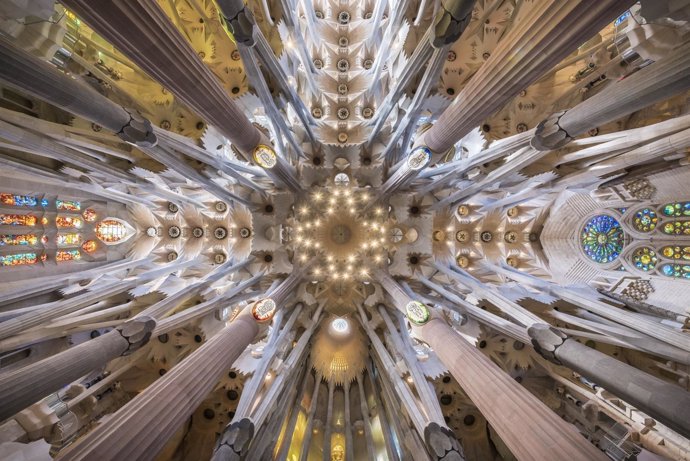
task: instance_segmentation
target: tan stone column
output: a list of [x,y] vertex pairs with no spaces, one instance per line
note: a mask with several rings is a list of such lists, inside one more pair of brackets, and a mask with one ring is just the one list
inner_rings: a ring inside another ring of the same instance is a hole
[[131,353],[147,343],[156,322],[147,317],[141,317],[125,323],[121,326],[101,336],[29,365],[0,375],[0,421],[4,420],[41,399],[78,379],[93,370],[101,367],[114,358]]
[[156,141],[149,122],[133,110],[127,110],[108,99],[89,86],[61,72],[52,65],[39,59],[14,45],[7,39],[0,37],[0,79],[11,86],[104,127],[119,135],[123,140],[145,146],[155,145]]
[[242,111],[227,93],[218,80],[205,65],[191,46],[172,23],[155,1],[139,0],[94,2],[90,0],[65,0],[60,3],[72,11],[149,75],[168,89],[185,104],[222,132],[244,153],[250,153],[261,142],[262,136],[259,130],[251,124]]
[[222,374],[226,372],[259,332],[259,325],[252,315],[250,307],[246,307],[236,319],[171,370],[115,413],[105,422],[81,439],[71,447],[57,456],[58,460],[110,461],[154,459],[169,439],[189,417],[213,388]]
[[416,329],[422,339],[431,346],[436,354],[501,438],[516,458],[521,461],[531,461],[535,460],[552,461],[558,460],[581,461],[608,460],[606,456],[579,433],[576,428],[562,419],[537,398],[513,379],[477,349],[467,342],[439,317],[433,317],[429,322]]
[[418,144],[425,145],[438,154],[444,153],[486,118],[500,109],[521,91],[533,83],[544,73],[570,54],[579,46],[599,31],[619,14],[634,4],[635,0],[536,0],[530,12],[510,29],[488,59],[463,88],[449,107],[438,119],[432,128],[425,133]]

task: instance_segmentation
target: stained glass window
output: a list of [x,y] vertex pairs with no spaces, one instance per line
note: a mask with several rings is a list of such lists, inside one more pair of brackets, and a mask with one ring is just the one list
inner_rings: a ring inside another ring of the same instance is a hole
[[690,279],[690,264],[666,264],[661,267],[661,273],[664,275],[669,277]]
[[690,260],[690,246],[666,246],[661,249],[661,254],[665,257],[669,259],[679,259]]
[[690,217],[690,202],[678,202],[676,203],[669,203],[663,206],[662,212],[665,216],[680,217],[686,216]]
[[89,208],[89,209],[84,210],[83,214],[82,214],[85,221],[88,222],[95,222],[97,218],[97,214],[94,209]]
[[655,229],[658,223],[659,219],[657,215],[654,211],[649,208],[645,208],[636,212],[633,219],[633,225],[636,230],[643,232],[650,232]]
[[92,240],[88,240],[83,243],[81,247],[85,252],[90,253],[94,252],[97,248],[97,244],[96,241]]
[[31,215],[5,214],[0,214],[0,225],[30,226],[31,227],[35,226],[37,222],[37,217]]
[[584,251],[590,259],[598,263],[609,263],[615,260],[620,254],[623,248],[624,242],[624,233],[618,221],[610,215],[599,215],[592,218],[586,223],[581,232],[581,244]]
[[6,193],[0,193],[0,203],[5,205],[16,206],[28,206],[32,207],[36,206],[38,202],[36,197],[30,196],[17,195]]
[[71,201],[59,200],[60,199],[56,200],[56,208],[61,211],[79,211],[81,210],[81,206],[80,202],[76,201]]
[[675,221],[664,223],[662,229],[663,233],[670,235],[690,235],[690,221]]
[[56,226],[59,228],[81,228],[83,224],[81,218],[72,216],[57,216],[56,219]]
[[643,271],[647,272],[654,269],[658,261],[658,259],[655,251],[647,247],[643,247],[636,250],[635,251],[632,256],[632,260],[635,267]]
[[[29,265],[36,264],[39,259],[37,253],[33,252],[26,253],[22,253],[10,255],[4,255],[0,256],[0,266],[10,266]],[[42,257],[41,260],[45,260]]]
[[61,262],[77,260],[81,260],[81,255],[79,249],[73,249],[69,250],[63,250],[57,251],[56,256],[56,261]]
[[34,234],[7,234],[3,235],[0,235],[0,246],[9,245],[7,246],[26,245],[36,245],[38,242],[38,237]]
[[121,241],[126,236],[127,230],[124,224],[116,220],[110,219],[106,219],[96,225],[95,231],[97,236],[101,241],[109,243]]
[[68,233],[66,234],[58,234],[56,238],[56,242],[58,246],[80,245],[82,238],[81,234],[77,233]]
[[45,199],[41,199],[41,206],[45,208],[49,206],[49,202],[48,200],[44,198]]

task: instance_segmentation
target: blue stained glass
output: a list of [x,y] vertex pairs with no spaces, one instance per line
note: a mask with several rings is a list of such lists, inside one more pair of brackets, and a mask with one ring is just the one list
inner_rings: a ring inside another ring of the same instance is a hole
[[48,200],[44,198],[45,199],[41,199],[41,206],[45,208],[49,206],[49,202]]
[[581,244],[584,251],[590,259],[598,263],[605,264],[615,261],[619,257],[624,245],[624,233],[618,221],[610,215],[599,215],[592,218],[586,223],[581,232]]

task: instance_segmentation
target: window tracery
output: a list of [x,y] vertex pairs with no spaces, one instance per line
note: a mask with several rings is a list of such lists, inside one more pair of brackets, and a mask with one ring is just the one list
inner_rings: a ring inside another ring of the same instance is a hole
[[623,249],[624,243],[624,233],[619,222],[610,215],[603,214],[592,217],[584,226],[581,232],[581,246],[587,256],[594,261],[601,264],[606,264],[615,261],[619,256]]
[[38,244],[38,237],[34,234],[0,234],[0,246],[32,246]]
[[37,217],[30,214],[25,215],[19,214],[0,214],[0,225],[23,226],[32,227],[37,224]]
[[126,238],[127,234],[127,229],[125,225],[117,220],[111,219],[107,219],[97,224],[95,229],[96,235],[100,240],[106,243],[112,243],[119,242]]
[[79,229],[83,227],[83,222],[81,218],[74,216],[58,216],[55,220],[56,226],[59,228],[74,228]]

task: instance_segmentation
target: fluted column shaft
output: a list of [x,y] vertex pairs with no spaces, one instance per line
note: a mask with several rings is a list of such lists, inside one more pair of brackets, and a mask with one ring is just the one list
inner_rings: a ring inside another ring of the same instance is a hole
[[601,125],[615,120],[655,103],[690,89],[690,41],[680,46],[663,58],[618,82],[612,84],[599,93],[564,112],[554,114],[539,125],[533,143],[536,148],[543,150],[555,149],[564,146],[575,137]]
[[343,385],[344,399],[344,420],[345,442],[345,461],[354,461],[354,448],[351,421],[350,396],[350,381],[346,381]]
[[285,461],[287,458],[288,451],[292,443],[298,416],[300,412],[302,401],[307,390],[311,370],[307,369],[304,374],[300,390],[295,399],[283,437],[280,446],[279,451],[275,459],[281,461]]
[[107,421],[88,434],[72,447],[58,456],[59,460],[118,460],[153,459],[182,424],[194,411],[213,388],[222,374],[226,372],[259,332],[259,326],[247,307],[236,319],[171,370],[119,410]]
[[508,32],[486,61],[456,97],[454,102],[439,118],[432,128],[424,134],[423,143],[437,153],[444,153],[486,118],[497,111],[521,91],[533,83],[546,71],[563,59],[627,8],[635,4],[634,0],[567,1],[555,0],[535,1],[530,12]]
[[172,23],[157,3],[145,0],[94,2],[87,0],[65,0],[61,2],[150,76],[159,82],[189,107],[217,128],[244,153],[251,153],[261,140],[262,136],[231,98],[211,71],[206,67],[192,47]]
[[514,380],[477,349],[468,343],[440,318],[434,318],[418,329],[423,340],[429,344],[460,385],[518,460],[562,460],[579,461],[607,460],[606,456],[579,434],[575,427],[563,420],[536,397]]
[[148,341],[155,323],[146,317],[129,322],[101,336],[29,365],[0,375],[0,420],[4,420],[46,396],[69,384],[93,370],[101,367],[113,358],[133,352]]
[[331,445],[332,429],[333,407],[335,384],[332,378],[328,382],[328,392],[327,415],[324,427],[324,436],[322,457],[323,461],[331,461]]
[[369,410],[363,384],[364,374],[357,376],[357,383],[359,394],[360,404],[360,408],[364,425],[364,430],[368,456],[372,459],[375,455],[374,445]]
[[319,372],[315,376],[314,387],[311,398],[307,420],[305,427],[299,459],[301,461],[307,461],[309,454],[311,444],[312,434],[313,434],[312,430],[314,415],[316,411],[319,392],[322,376]]

